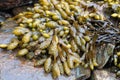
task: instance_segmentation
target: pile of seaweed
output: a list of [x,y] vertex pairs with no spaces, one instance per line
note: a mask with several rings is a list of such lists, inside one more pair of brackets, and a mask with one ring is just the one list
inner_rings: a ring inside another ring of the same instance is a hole
[[[71,69],[81,66],[85,68],[89,68],[93,70],[98,67],[99,67],[99,63],[97,59],[99,55],[97,55],[97,50],[96,46],[97,46],[104,43],[109,43],[115,46],[113,55],[111,55],[111,63],[119,69],[120,67],[120,1],[118,0],[113,0],[97,1],[95,4],[93,1],[77,0],[39,0],[39,2],[35,4],[34,3],[34,7],[28,7],[26,12],[24,12],[20,13],[12,18],[11,19],[16,21],[16,22],[18,26],[14,27],[13,33],[15,36],[11,41],[9,44],[0,44],[0,48],[3,48],[8,50],[12,50],[17,49],[19,50],[17,54],[15,55],[18,57],[23,57],[32,61],[34,61],[34,66],[37,67],[43,66],[45,71],[48,72],[46,73],[52,72],[53,78],[56,78],[60,76],[65,74],[70,75],[71,73]],[[120,71],[118,70],[117,69],[117,73],[118,77],[120,75]],[[110,9],[112,11],[106,11]],[[5,23],[0,24],[1,25]]]

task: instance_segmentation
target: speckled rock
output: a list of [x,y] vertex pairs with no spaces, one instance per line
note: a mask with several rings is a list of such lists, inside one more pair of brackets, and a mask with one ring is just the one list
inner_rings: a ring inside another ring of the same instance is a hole
[[117,79],[115,74],[113,73],[108,72],[110,71],[104,70],[95,70],[93,74],[94,75],[93,80],[120,80],[120,79]]

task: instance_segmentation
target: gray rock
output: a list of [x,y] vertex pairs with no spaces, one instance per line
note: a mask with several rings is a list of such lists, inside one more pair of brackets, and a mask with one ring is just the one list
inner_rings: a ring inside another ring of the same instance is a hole
[[76,75],[75,73],[76,79],[77,80],[84,80],[88,79],[91,75],[91,70],[87,68],[82,67],[84,66],[80,66],[75,69]]
[[8,33],[12,34],[12,30],[16,27],[18,26],[16,22],[12,20],[8,19],[9,20],[5,20],[3,25],[1,26],[0,31],[0,33],[1,31],[3,35],[4,34]]
[[[0,50],[0,80],[53,80],[51,74],[52,73],[47,74],[45,73],[43,68],[37,68],[33,67],[33,63],[29,61],[24,61],[22,58],[21,60],[15,57],[14,54],[16,53],[14,50],[14,52],[2,50]],[[75,79],[75,75],[74,71],[72,71],[72,75],[70,76],[61,76],[56,80],[71,80]]]
[[113,55],[113,51],[115,47],[115,45],[108,43],[106,44],[102,44],[97,47],[97,50],[96,57],[98,65],[99,65],[98,68],[103,68],[108,61],[111,55],[112,56]]
[[110,71],[104,70],[95,70],[93,73],[93,80],[118,80],[120,79],[116,79],[116,75],[113,73],[108,72]]

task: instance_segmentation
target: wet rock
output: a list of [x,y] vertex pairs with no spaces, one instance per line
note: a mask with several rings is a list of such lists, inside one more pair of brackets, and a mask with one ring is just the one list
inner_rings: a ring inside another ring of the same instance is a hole
[[33,2],[37,0],[0,0],[0,10],[5,10],[19,6],[20,6],[33,3]]
[[0,12],[0,22],[4,22],[6,19],[11,17],[11,15],[7,13],[4,12]]
[[7,9],[13,7],[14,6],[18,6],[16,5],[20,4],[21,0],[0,0],[0,9]]
[[0,27],[1,27],[6,19],[11,17],[11,15],[7,13],[3,12],[0,12]]
[[5,44],[9,43],[12,38],[15,37],[14,35],[7,33],[2,34],[4,33],[0,33],[0,39],[3,39],[1,40],[0,40],[0,44],[3,44],[1,43]]
[[6,44],[10,42],[13,37],[15,37],[12,33],[12,31],[14,28],[15,27],[18,25],[13,21],[11,20],[6,20],[5,22],[0,29],[0,45],[2,43]]
[[7,19],[8,18],[12,17],[11,16],[9,13],[0,11],[0,16],[2,16]]
[[[14,57],[13,53],[14,54],[17,52],[13,52],[2,50],[0,52],[0,80],[53,80],[51,74],[52,73],[47,74],[45,73],[43,68],[37,68],[33,67],[33,66],[32,62],[29,61],[28,63],[26,60],[26,62],[23,60],[21,60],[15,57]],[[61,76],[56,80],[73,80],[75,79],[75,75],[73,70],[72,72],[72,75],[68,77],[69,76]],[[0,39],[1,41],[1,37]]]
[[82,67],[84,66],[80,66],[75,69],[76,75],[75,73],[76,79],[77,80],[85,80],[89,78],[91,74],[91,70],[87,68]]
[[93,79],[91,80],[120,80],[118,79],[117,79],[115,74],[113,73],[111,73],[106,70],[95,70],[93,73]]
[[20,6],[22,7],[17,7],[12,10],[13,11],[13,15],[16,15],[22,12],[28,11],[27,10],[27,8],[32,6]]
[[2,26],[1,25],[0,31],[10,33],[12,34],[12,30],[16,27],[18,26],[16,22],[12,20],[8,19],[9,20],[6,20]]
[[99,65],[98,68],[103,68],[108,61],[111,55],[112,56],[113,55],[113,51],[115,47],[115,45],[108,43],[106,44],[102,44],[97,47],[97,52],[96,57],[98,65]]
[[1,16],[0,17],[0,22],[1,22],[5,21],[5,17]]

